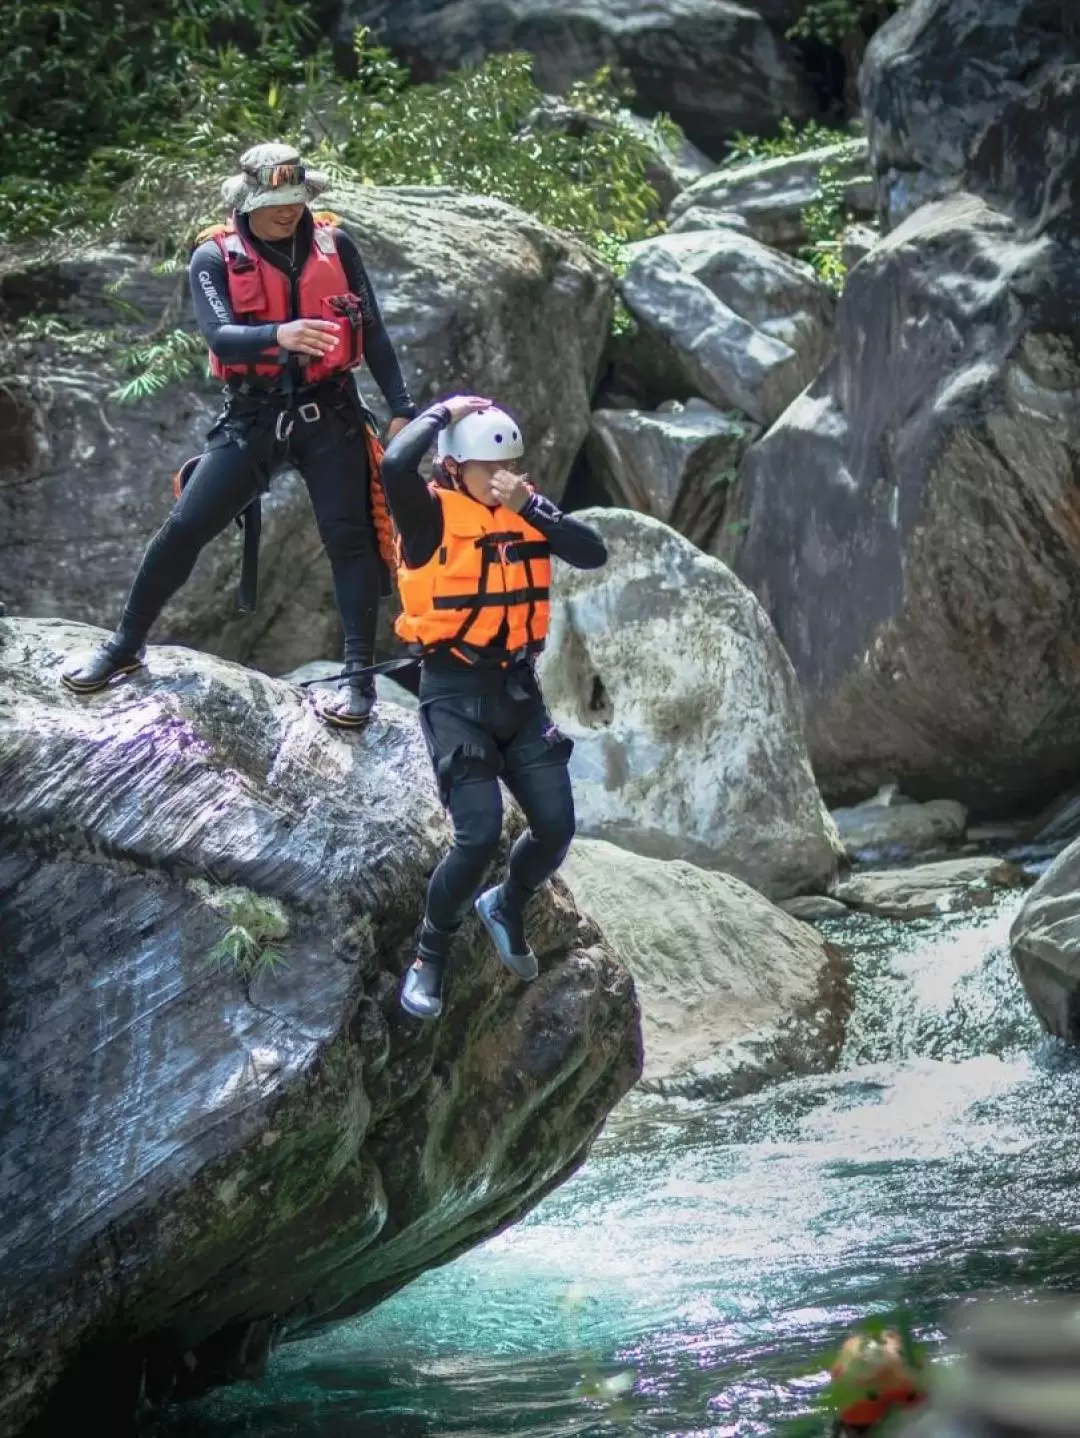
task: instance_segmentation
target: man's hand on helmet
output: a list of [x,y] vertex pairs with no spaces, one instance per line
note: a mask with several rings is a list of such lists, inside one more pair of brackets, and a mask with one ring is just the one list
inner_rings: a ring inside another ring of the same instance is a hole
[[468,395],[457,395],[449,398],[443,402],[450,415],[450,423],[456,423],[469,414],[480,412],[492,407],[492,400],[483,397]]

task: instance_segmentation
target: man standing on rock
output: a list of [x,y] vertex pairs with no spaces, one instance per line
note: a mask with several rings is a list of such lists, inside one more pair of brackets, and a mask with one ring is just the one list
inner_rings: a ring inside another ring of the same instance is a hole
[[344,632],[345,677],[339,690],[322,708],[324,720],[344,728],[366,722],[374,707],[374,682],[364,671],[373,658],[381,575],[378,535],[381,495],[371,473],[366,419],[351,372],[365,359],[391,410],[390,437],[416,413],[357,247],[331,214],[313,214],[308,204],[327,187],[327,177],[306,167],[292,146],[264,143],[247,151],[221,191],[233,210],[229,223],[204,233],[189,263],[189,280],[198,323],[210,347],[210,369],[226,386],[226,403],[173,509],[146,551],[115,633],[97,649],[74,657],[62,677],[75,693],[90,693],[142,665],[147,635],[166,603],[189,578],[201,549],[254,505],[277,471],[293,463],[307,486],[322,540],[330,560],[335,597]]
[[[555,728],[542,697],[533,664],[547,637],[551,555],[583,570],[605,563],[606,548],[598,532],[559,511],[514,470],[524,446],[518,422],[486,399],[460,396],[429,408],[405,428],[388,447],[382,468],[386,494],[399,534],[398,582],[403,610],[396,624],[398,634],[421,655],[420,722],[436,772],[441,798],[454,824],[454,845],[431,876],[417,958],[405,976],[400,1003],[417,1018],[436,1018],[442,1011],[445,964],[456,933],[474,902],[504,965],[523,980],[537,977],[537,961],[524,936],[525,904],[562,863],[574,834],[575,816],[568,766],[572,743]],[[524,811],[529,826],[513,845],[506,881],[475,898],[503,831],[500,777]],[[434,484],[426,484],[417,467],[436,438],[438,459]]]

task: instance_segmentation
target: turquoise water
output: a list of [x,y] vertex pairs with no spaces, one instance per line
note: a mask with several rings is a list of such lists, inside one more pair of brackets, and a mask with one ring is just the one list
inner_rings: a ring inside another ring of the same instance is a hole
[[1080,1118],[1080,1059],[1040,1036],[1008,961],[1007,931],[1020,900],[1013,894],[979,913],[904,925],[852,919],[829,936],[857,950],[858,998],[841,1067],[834,1075],[785,1083],[725,1106],[631,1098],[616,1112],[584,1169],[516,1228],[416,1283],[371,1315],[276,1355],[264,1385],[240,1385],[157,1420],[154,1433],[213,1438],[255,1433],[270,1438],[434,1438],[438,1435],[677,1435],[681,1438],[750,1438],[811,1412],[822,1383],[822,1359],[851,1325],[872,1314],[903,1312],[932,1346],[955,1299],[987,1290],[1080,1286],[1076,1158]]

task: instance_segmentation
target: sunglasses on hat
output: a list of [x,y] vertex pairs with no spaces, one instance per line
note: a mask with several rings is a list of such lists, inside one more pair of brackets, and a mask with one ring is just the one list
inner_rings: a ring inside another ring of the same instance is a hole
[[267,189],[274,189],[285,186],[294,186],[304,183],[306,176],[306,167],[299,163],[287,163],[270,166],[264,166],[251,168],[245,167],[244,172],[261,187]]

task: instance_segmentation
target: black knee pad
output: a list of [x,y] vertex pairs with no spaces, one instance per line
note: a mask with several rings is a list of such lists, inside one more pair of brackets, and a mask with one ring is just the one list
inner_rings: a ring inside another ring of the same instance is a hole
[[490,749],[472,742],[466,742],[454,748],[451,753],[435,761],[436,775],[444,805],[448,802],[450,793],[455,786],[474,780],[497,779],[501,766],[499,755],[494,746]]

